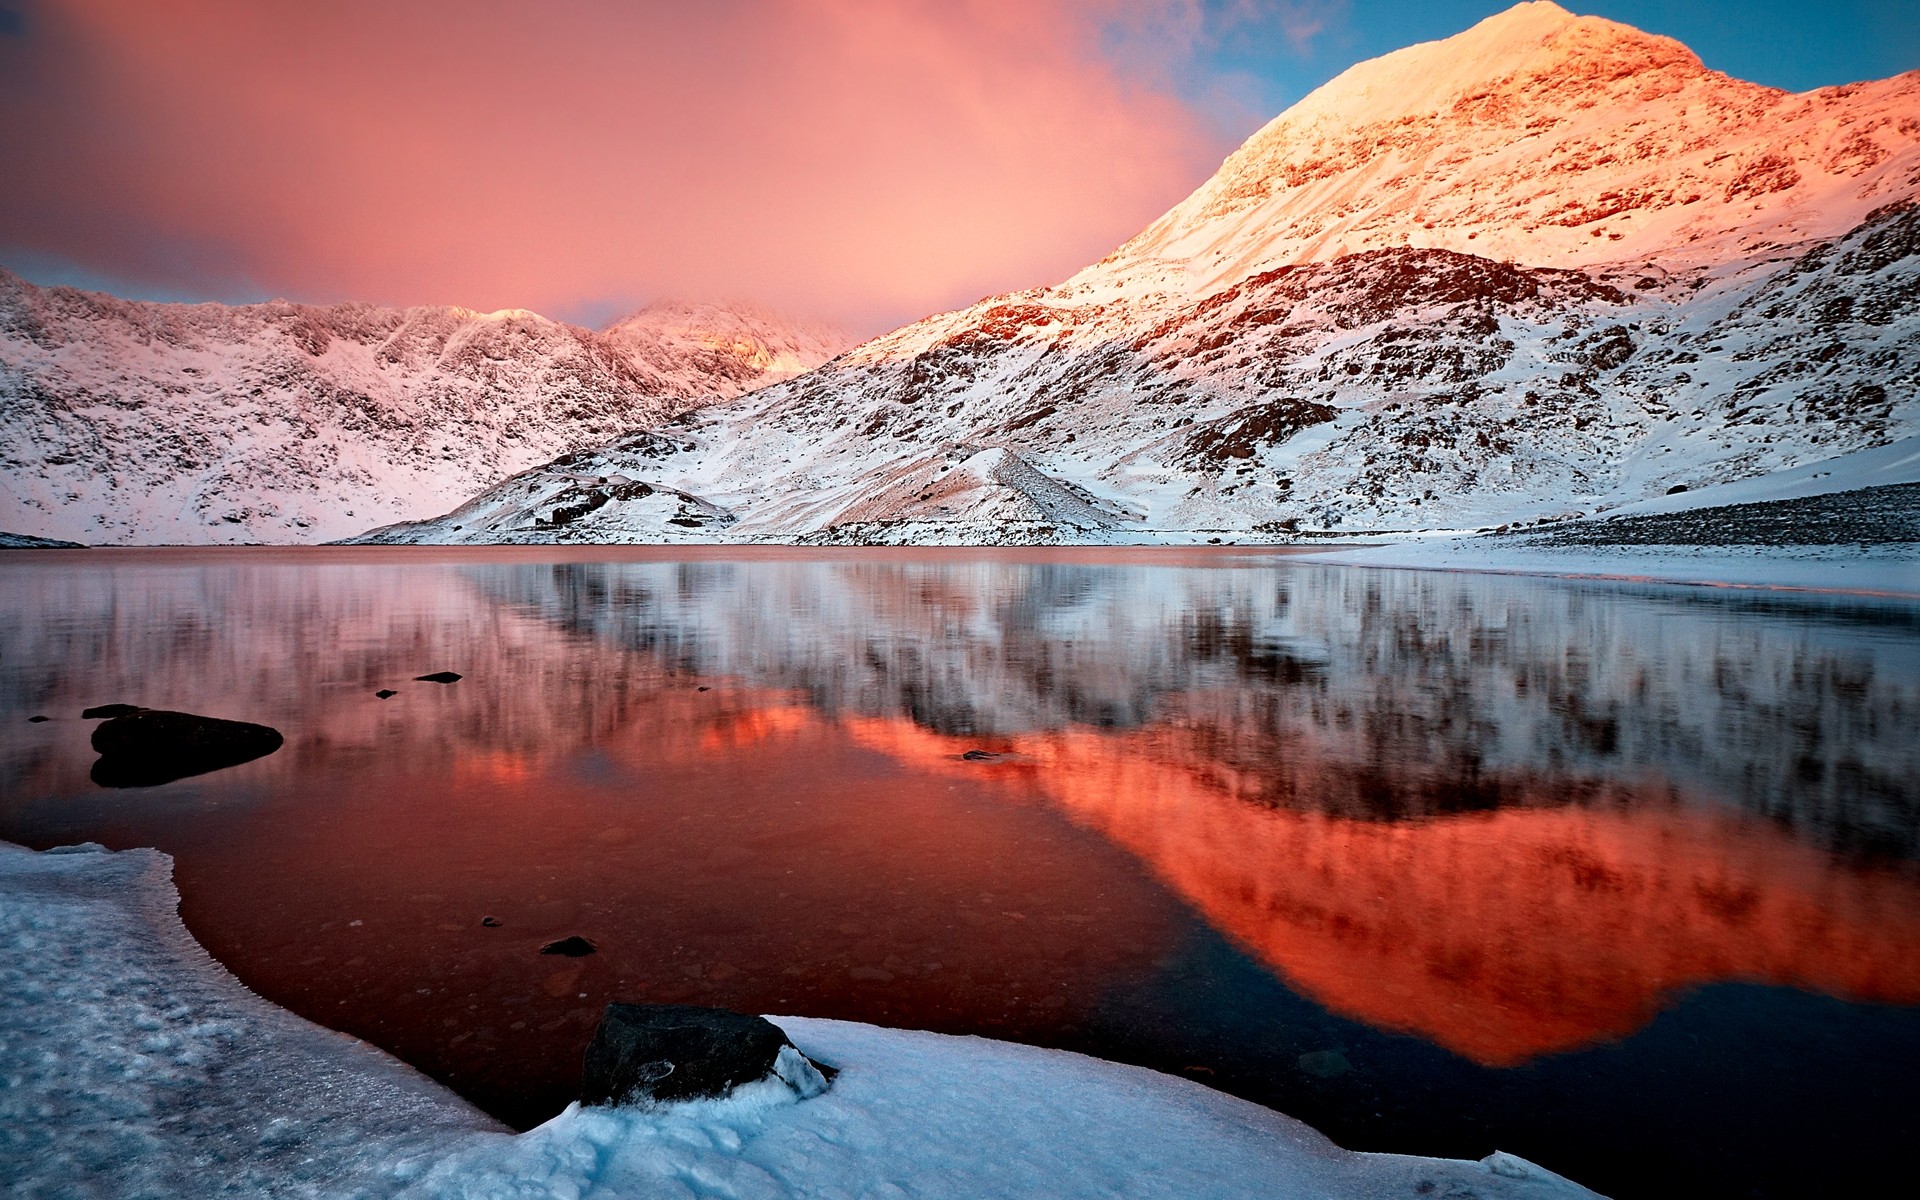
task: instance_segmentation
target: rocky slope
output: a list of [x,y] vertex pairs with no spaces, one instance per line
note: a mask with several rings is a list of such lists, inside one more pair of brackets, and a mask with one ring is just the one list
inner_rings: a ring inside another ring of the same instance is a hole
[[[1457,36],[1358,65],[1274,120],[1193,195],[1107,259],[1058,286],[994,298],[890,333],[741,405],[683,415],[667,425],[531,473],[483,499],[488,516],[376,531],[372,541],[587,541],[757,539],[850,542],[1152,541],[1507,525],[1607,509],[1673,490],[1752,476],[1891,442],[1919,431],[1920,282],[1920,74],[1793,96],[1712,73],[1678,42],[1529,2]],[[697,498],[711,519],[639,507],[598,479],[623,479]]]
[[598,334],[517,309],[486,314],[448,307],[156,304],[30,284],[0,270],[0,529],[87,542],[300,542],[341,537],[380,522],[430,515],[520,469],[805,370],[837,354],[845,339],[746,308],[676,305],[652,307]]

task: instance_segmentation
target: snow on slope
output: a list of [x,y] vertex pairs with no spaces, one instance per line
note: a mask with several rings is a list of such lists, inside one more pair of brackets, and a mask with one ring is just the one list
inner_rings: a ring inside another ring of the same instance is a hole
[[[837,542],[1140,541],[1489,526],[1586,513],[1881,445],[1920,430],[1920,74],[1794,96],[1711,73],[1677,42],[1530,2],[1452,38],[1360,64],[1290,109],[1228,160],[1216,177],[1120,251],[1061,285],[995,298],[900,329],[736,407],[684,415],[637,455],[616,444],[576,458],[570,470],[632,477],[706,499],[736,519],[700,538]],[[1022,466],[996,506],[940,500],[954,464],[992,450]],[[376,535],[390,541],[549,540],[530,509],[502,511],[483,537],[442,519]],[[567,528],[564,540],[654,540],[677,536],[610,503]]]
[[1655,258],[1670,269],[1737,258],[1766,247],[1835,235],[1920,183],[1920,73],[1794,95],[1712,73],[1681,43],[1537,0],[1519,5],[1445,41],[1416,45],[1353,67],[1278,117],[1235,152],[1211,180],[1110,258],[1069,281],[1070,293],[1151,287],[1205,292],[1274,265],[1397,246],[1446,249],[1535,265],[1584,266]]
[[614,345],[659,394],[728,397],[804,373],[842,353],[851,343],[843,332],[825,325],[794,321],[749,304],[662,302],[648,307],[604,329],[602,337]]
[[335,539],[379,522],[435,514],[510,473],[705,403],[723,400],[831,357],[841,340],[827,330],[788,325],[754,310],[672,305],[648,309],[600,335],[517,309],[485,314],[454,308],[313,307],[282,302],[245,306],[152,304],[30,284],[0,270],[0,529],[87,542],[287,542]]
[[[736,405],[689,414],[654,434],[573,456],[555,470],[645,480],[704,498],[736,519],[698,535],[704,540],[940,541],[1150,541],[1190,530],[1239,537],[1493,526],[1597,511],[1888,443],[1920,430],[1920,207],[1902,203],[1877,212],[1858,229],[1790,256],[1674,276],[1654,268],[1625,275],[1518,266],[1440,250],[1383,250],[1277,269],[1168,312],[1125,303],[1071,307],[1044,293],[926,321]],[[646,522],[617,524],[612,503],[553,537],[533,507],[504,505],[485,536],[438,521],[381,533],[377,540],[661,540]],[[998,508],[948,501],[956,465],[993,450],[1021,465]]]
[[1473,535],[1405,535],[1385,545],[1329,552],[1302,559],[1371,566],[1619,578],[1920,597],[1920,438],[1911,437],[1883,446],[1764,475],[1625,505],[1589,519],[1509,528]]
[[977,1197],[990,1195],[1355,1198],[1431,1194],[1570,1198],[1594,1194],[1512,1155],[1496,1153],[1479,1163],[1344,1152],[1299,1122],[1175,1078],[1060,1053],[973,1039],[882,1030],[843,1022],[778,1018],[803,1050],[842,1069],[828,1094],[800,1104],[751,1083],[726,1100],[653,1109],[572,1109],[530,1133],[513,1137],[441,1087],[366,1045],[331,1033],[257,999],[203,953],[180,924],[168,857],[147,849],[110,854],[93,844],[40,855],[0,842],[0,977],[10,1001],[0,1012],[0,1043],[9,1048],[9,1086],[0,1090],[0,1168],[13,1195],[68,1196],[82,1179],[89,1194],[414,1197],[867,1196]]

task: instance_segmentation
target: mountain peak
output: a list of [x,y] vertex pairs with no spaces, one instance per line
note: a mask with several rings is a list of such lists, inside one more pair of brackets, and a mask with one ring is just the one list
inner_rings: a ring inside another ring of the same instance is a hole
[[1915,76],[1795,95],[1712,72],[1685,46],[1670,38],[1534,0],[1495,15],[1452,37],[1410,47],[1355,65],[1283,112],[1235,151],[1209,181],[1120,250],[1065,285],[1077,297],[1134,288],[1202,293],[1274,268],[1396,246],[1442,249],[1534,265],[1584,266],[1657,257],[1673,264],[1727,262],[1766,247],[1838,235],[1886,200],[1910,193],[1920,159],[1920,91]]
[[1344,125],[1362,125],[1445,112],[1463,98],[1483,93],[1521,90],[1529,84],[1565,75],[1603,81],[1654,69],[1705,70],[1696,56],[1680,42],[1599,17],[1576,15],[1549,0],[1526,0],[1453,36],[1412,46],[1354,65],[1279,116],[1248,145],[1258,144],[1267,133],[1331,120]]
[[680,386],[678,380],[700,383],[707,393],[729,398],[738,392],[803,373],[840,354],[854,339],[830,326],[792,319],[754,304],[662,300],[608,326],[600,336],[626,356],[642,376],[658,380],[661,387]]

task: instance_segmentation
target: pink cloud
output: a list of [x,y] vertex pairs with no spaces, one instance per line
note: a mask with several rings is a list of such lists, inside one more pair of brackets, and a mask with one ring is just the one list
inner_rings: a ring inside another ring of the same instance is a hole
[[233,0],[50,0],[27,10],[25,36],[0,39],[0,156],[12,176],[0,195],[0,242],[150,285],[255,289],[302,298],[571,310],[595,302],[664,296],[743,296],[874,327],[996,291],[1053,281],[1111,249],[1199,183],[1227,149],[1215,128],[1181,101],[1149,57],[1111,55],[1102,34],[1166,6],[1130,3],[812,0],[533,4],[486,0],[296,5]]

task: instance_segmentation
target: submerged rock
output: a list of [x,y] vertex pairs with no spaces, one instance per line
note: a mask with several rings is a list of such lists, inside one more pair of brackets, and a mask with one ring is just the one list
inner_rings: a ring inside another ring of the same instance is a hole
[[597,952],[597,945],[590,940],[578,935],[573,935],[566,938],[547,943],[540,948],[540,954],[559,955],[570,957],[583,957]]
[[40,723],[49,721],[51,719],[45,715],[37,714],[27,718],[29,723]]
[[279,750],[284,740],[280,732],[268,726],[171,711],[136,709],[105,721],[92,732],[91,744],[101,756],[90,771],[93,782],[106,787],[150,787],[244,763]]
[[804,1100],[827,1090],[827,1078],[821,1068],[802,1055],[780,1028],[763,1018],[715,1008],[668,1005],[609,1004],[586,1052],[581,1098],[589,1106],[720,1098],[743,1084],[776,1078]]
[[1299,1066],[1306,1073],[1320,1079],[1331,1079],[1352,1071],[1352,1065],[1342,1052],[1336,1048],[1305,1053],[1298,1057]]
[[81,713],[82,719],[111,719],[130,715],[144,711],[140,706],[122,703],[112,703],[87,708]]
[[374,693],[377,698],[384,700],[398,694],[394,689],[380,689]]
[[459,680],[464,677],[458,673],[450,671],[440,671],[416,677],[416,681],[450,684]]

